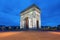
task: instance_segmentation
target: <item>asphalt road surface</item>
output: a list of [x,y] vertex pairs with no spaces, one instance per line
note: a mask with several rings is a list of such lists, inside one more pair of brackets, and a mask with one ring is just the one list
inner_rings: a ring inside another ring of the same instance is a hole
[[0,40],[60,40],[60,32],[52,32],[48,31],[50,32],[46,32],[34,31],[22,31],[18,32],[0,32]]

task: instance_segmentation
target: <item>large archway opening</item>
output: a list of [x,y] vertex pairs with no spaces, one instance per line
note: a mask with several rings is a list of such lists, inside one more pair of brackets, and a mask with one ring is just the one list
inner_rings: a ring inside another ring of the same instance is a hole
[[39,21],[37,19],[36,23],[37,25],[37,29],[39,29]]
[[25,26],[24,24],[25,28],[25,29],[29,29],[29,24],[28,17],[26,17],[25,20]]

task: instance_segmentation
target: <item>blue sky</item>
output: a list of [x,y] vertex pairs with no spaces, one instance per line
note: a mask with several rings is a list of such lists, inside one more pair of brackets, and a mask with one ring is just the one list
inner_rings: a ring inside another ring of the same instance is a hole
[[33,4],[36,4],[41,10],[41,21],[42,25],[44,25],[55,26],[60,24],[60,0],[0,0],[0,25],[5,25],[9,26],[7,25],[13,26],[11,25],[17,26],[15,25],[20,25],[20,12],[27,8],[28,7]]

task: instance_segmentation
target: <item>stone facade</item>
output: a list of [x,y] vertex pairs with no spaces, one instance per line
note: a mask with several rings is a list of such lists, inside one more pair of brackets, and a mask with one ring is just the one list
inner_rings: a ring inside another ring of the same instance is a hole
[[41,28],[41,18],[40,13],[40,9],[37,8],[36,5],[32,5],[31,7],[22,12],[21,11],[20,17],[21,15],[20,20],[20,28],[25,28],[34,29]]

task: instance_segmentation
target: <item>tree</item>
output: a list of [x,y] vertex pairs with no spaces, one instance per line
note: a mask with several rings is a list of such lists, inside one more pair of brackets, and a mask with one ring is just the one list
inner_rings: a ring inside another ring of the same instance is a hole
[[57,28],[57,30],[60,30],[60,25],[58,25]]

